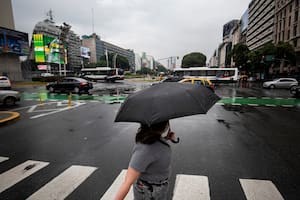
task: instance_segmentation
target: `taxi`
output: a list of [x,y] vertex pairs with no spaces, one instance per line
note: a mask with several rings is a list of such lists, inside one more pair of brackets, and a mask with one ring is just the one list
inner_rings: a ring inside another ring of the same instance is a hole
[[206,87],[212,91],[214,92],[214,85],[209,79],[205,78],[186,78],[178,82],[183,83],[198,84],[202,85]]

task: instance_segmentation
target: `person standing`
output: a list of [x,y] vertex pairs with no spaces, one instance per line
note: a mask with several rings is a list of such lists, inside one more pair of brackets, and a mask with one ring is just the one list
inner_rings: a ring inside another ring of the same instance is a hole
[[171,171],[171,149],[168,140],[172,141],[174,143],[180,142],[178,137],[176,142],[175,133],[170,131],[169,121],[165,121],[149,126],[141,124],[135,139],[136,143],[134,147],[132,155],[129,164],[125,179],[116,195],[115,200],[123,200],[126,196],[133,184],[134,200],[166,200],[169,186],[169,178]]

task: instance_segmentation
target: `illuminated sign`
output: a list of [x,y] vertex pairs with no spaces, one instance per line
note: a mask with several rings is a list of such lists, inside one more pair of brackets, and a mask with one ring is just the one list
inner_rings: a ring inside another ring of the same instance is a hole
[[2,27],[0,27],[0,54],[3,53],[12,53],[20,55],[29,55],[29,51],[28,34],[26,33],[13,30]]
[[35,61],[38,63],[59,63],[64,64],[64,57],[60,55],[60,49],[59,40],[56,38],[51,37],[46,35],[40,34],[35,34],[33,35],[34,43]]

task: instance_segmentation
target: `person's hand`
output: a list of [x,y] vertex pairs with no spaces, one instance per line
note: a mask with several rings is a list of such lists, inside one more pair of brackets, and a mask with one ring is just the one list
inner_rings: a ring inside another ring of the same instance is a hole
[[166,138],[164,139],[171,140],[171,142],[175,143],[179,143],[179,138],[177,138],[174,132],[170,131],[169,131],[166,137],[164,137]]

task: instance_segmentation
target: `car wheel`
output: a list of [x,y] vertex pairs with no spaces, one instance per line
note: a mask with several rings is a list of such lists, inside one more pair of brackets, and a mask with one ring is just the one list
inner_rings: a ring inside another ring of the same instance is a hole
[[296,88],[295,84],[294,86],[292,86],[291,85],[290,90],[292,90]]
[[13,97],[7,97],[4,101],[4,105],[10,106],[15,105],[16,99]]
[[270,89],[274,89],[275,88],[275,84],[274,86],[273,84],[269,86]]
[[75,93],[79,94],[80,93],[80,89],[77,87],[75,87],[74,90]]
[[49,92],[52,93],[54,92],[54,88],[52,87],[53,86],[49,87]]

